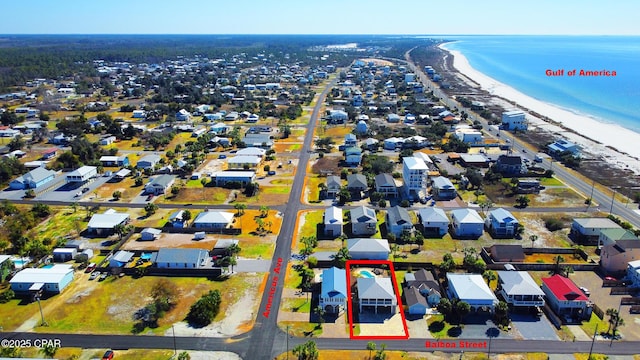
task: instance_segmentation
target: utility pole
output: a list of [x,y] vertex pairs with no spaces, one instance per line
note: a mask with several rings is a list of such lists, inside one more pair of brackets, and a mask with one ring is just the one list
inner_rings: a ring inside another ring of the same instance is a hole
[[175,329],[173,324],[172,327],[173,336],[174,350],[174,355],[177,359],[177,348],[176,344]]
[[286,359],[288,360],[289,358],[288,354],[289,350],[289,346],[288,342],[289,336],[289,325],[287,325],[286,328]]
[[596,336],[598,327],[598,325],[597,323],[595,329],[594,334],[592,340],[592,341],[589,353],[587,360],[590,360],[592,355],[593,348]]
[[615,189],[611,189],[613,190],[611,204],[610,210],[609,214],[611,215],[612,214],[615,198],[616,191]]
[[39,309],[41,316],[41,326],[47,326],[47,324],[45,321],[42,308],[41,305],[40,298],[40,294],[38,293],[35,297],[38,303]]
[[487,358],[490,359],[491,344],[492,340],[492,336],[490,336],[489,339],[489,343],[488,347]]

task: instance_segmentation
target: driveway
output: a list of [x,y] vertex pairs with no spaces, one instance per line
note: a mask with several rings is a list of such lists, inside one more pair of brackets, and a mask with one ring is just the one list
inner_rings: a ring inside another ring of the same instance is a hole
[[559,340],[553,327],[549,321],[545,316],[538,318],[537,316],[529,314],[510,314],[512,324],[520,333],[525,340]]
[[503,331],[499,331],[495,325],[491,320],[489,315],[481,314],[471,314],[466,316],[463,322],[463,326],[461,332],[457,337],[463,339],[488,339],[490,333],[493,338],[506,339],[513,339],[513,334]]

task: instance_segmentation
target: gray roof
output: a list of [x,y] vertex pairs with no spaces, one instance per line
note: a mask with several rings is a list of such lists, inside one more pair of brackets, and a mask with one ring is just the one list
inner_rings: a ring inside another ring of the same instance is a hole
[[377,223],[376,215],[374,210],[370,208],[363,206],[358,207],[354,208],[350,211],[351,222],[356,222],[360,223],[371,222]]
[[356,238],[352,239],[347,239],[347,247],[350,252],[383,252],[390,253],[390,249],[388,241],[386,239],[366,238]]
[[414,305],[419,304],[424,306],[428,308],[429,306],[426,299],[420,292],[416,287],[411,287],[407,288],[404,288],[404,295],[406,303],[406,305],[410,307]]
[[454,188],[454,186],[452,182],[447,178],[442,176],[437,176],[439,177],[434,177],[432,180],[432,185],[434,188],[443,189],[449,189]]
[[366,176],[362,174],[351,174],[347,176],[348,189],[353,187],[358,188],[364,187],[365,188],[369,187],[368,186]]
[[449,287],[453,289],[460,300],[466,301],[471,300],[491,300],[497,305],[497,299],[480,274],[457,274],[447,273],[447,278],[449,283]]
[[445,213],[442,209],[434,207],[427,208],[422,208],[418,210],[418,213],[422,222],[426,222],[435,223],[439,222],[442,223],[449,223],[449,220]]
[[174,176],[166,174],[162,175],[160,175],[153,179],[147,186],[161,186],[159,187],[165,188],[174,180]]
[[500,223],[518,223],[518,221],[509,211],[502,208],[496,208],[498,209],[491,210],[488,214],[488,216],[492,217],[495,219]]
[[411,218],[408,212],[405,208],[399,206],[395,206],[390,208],[387,212],[388,220],[390,224],[396,224],[400,225],[408,223],[408,224],[412,224]]
[[111,260],[119,262],[126,263],[130,261],[133,257],[135,253],[127,251],[121,250],[115,254]]
[[620,228],[620,226],[611,220],[607,218],[577,218],[573,220],[573,222],[585,228],[600,228],[604,229],[609,228]]
[[142,230],[141,233],[149,233],[154,235],[158,235],[162,233],[162,230],[153,228],[146,228]]
[[88,224],[88,228],[97,229],[113,229],[117,225],[123,223],[129,219],[130,215],[126,213],[120,213],[114,212],[112,213],[94,214],[91,218]]
[[160,248],[155,260],[156,263],[191,263],[200,264],[201,259],[206,259],[209,255],[208,251],[204,249],[190,248]]
[[387,173],[383,173],[375,176],[375,183],[376,187],[390,186],[394,186],[395,188],[396,184],[395,181],[392,175]]
[[339,176],[333,175],[329,175],[331,176],[327,176],[327,179],[326,184],[328,188],[336,187],[339,188],[341,187],[341,180]]
[[391,279],[389,278],[380,278],[376,277],[374,278],[358,278],[357,283],[358,297],[361,299],[396,299]]
[[236,246],[239,242],[239,240],[235,239],[218,239],[214,247],[214,249],[226,249],[235,244]]
[[229,224],[233,221],[234,214],[230,212],[220,211],[204,211],[197,215],[193,223],[220,224]]
[[502,287],[507,295],[537,295],[542,296],[545,294],[526,271],[497,271],[500,283]]
[[152,155],[147,155],[143,157],[138,160],[138,163],[143,162],[155,163],[159,162],[161,158],[159,155],[151,154]]
[[31,181],[37,183],[51,176],[55,176],[56,173],[43,167],[38,167],[19,177],[14,180],[23,183],[27,181]]

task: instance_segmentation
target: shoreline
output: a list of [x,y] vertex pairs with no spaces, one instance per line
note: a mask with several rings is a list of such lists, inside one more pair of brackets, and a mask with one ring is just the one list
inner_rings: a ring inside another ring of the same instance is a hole
[[453,66],[455,70],[475,83],[483,90],[488,92],[504,109],[517,108],[526,112],[530,130],[539,129],[567,139],[582,146],[583,158],[600,157],[606,159],[612,164],[625,169],[632,170],[635,174],[640,174],[640,147],[636,146],[640,141],[640,134],[617,124],[601,122],[587,115],[580,115],[552,104],[536,99],[490,77],[473,68],[465,57],[460,51],[447,49],[446,45],[454,42],[439,44],[438,48],[453,56]]

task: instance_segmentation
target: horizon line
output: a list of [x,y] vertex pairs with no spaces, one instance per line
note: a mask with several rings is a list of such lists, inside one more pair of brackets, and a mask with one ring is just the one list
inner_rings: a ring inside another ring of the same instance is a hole
[[0,36],[93,36],[405,36],[409,37],[420,36],[504,36],[588,36],[597,37],[622,36],[626,37],[631,36],[640,36],[640,33],[636,34],[536,34],[532,33],[528,34],[493,34],[489,33],[485,34],[466,34],[462,33],[438,34],[402,34],[382,33],[378,34],[356,33],[349,34],[313,33],[0,33]]

